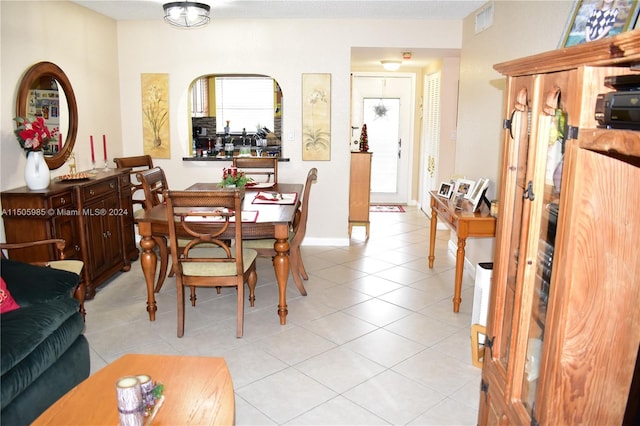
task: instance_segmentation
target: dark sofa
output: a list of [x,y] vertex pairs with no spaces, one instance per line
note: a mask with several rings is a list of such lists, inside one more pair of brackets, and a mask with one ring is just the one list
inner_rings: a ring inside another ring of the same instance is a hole
[[1,274],[11,295],[21,308],[0,315],[0,329],[1,375],[0,379],[1,405],[0,420],[2,425],[16,425],[29,424],[58,399],[76,385],[89,376],[90,370],[88,342],[83,334],[84,328],[83,316],[78,312],[79,302],[71,296],[78,284],[79,276],[73,273],[9,260],[1,259]]

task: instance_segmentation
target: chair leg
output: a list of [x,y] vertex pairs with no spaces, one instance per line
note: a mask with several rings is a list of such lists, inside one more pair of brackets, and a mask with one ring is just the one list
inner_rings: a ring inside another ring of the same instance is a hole
[[244,308],[244,283],[237,286],[237,335],[236,333],[237,338],[241,338],[243,335]]
[[158,280],[155,287],[154,292],[158,293],[162,287],[166,276],[168,262],[169,256],[166,238],[164,237],[153,237],[160,252],[160,264]]
[[297,256],[299,267],[299,272],[302,277],[304,280],[308,280],[309,278],[305,268],[301,254],[300,247],[296,248]]
[[255,296],[255,290],[257,282],[257,274],[255,270],[252,270],[249,275],[247,281],[249,289],[249,296],[250,306],[254,308]]
[[301,278],[301,274],[300,270],[304,269],[301,265],[301,261],[299,249],[291,247],[289,256],[290,260],[290,267],[296,286],[301,294],[301,295],[306,296],[307,292],[302,282]]
[[194,286],[190,286],[190,298],[191,304],[194,308],[196,305],[196,299],[197,301],[196,292],[196,287]]
[[184,333],[185,311],[184,288],[180,279],[177,279],[177,300],[178,322],[177,337],[183,337]]
[[86,312],[84,303],[86,294],[86,285],[83,278],[81,273],[80,277],[80,281],[74,292],[74,298],[79,301],[79,311],[85,321],[86,316]]

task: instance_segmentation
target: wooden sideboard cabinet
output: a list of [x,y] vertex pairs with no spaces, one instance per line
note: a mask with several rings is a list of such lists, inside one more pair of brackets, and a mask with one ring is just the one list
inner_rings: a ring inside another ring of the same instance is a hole
[[353,226],[361,225],[366,227],[366,238],[369,238],[370,223],[369,219],[371,175],[371,166],[372,152],[351,152],[349,198],[349,238],[351,235]]
[[[94,297],[96,288],[118,271],[128,271],[132,260],[137,259],[138,255],[135,239],[131,201],[130,177],[127,169],[112,169],[107,172],[101,171],[84,181],[61,182],[53,180],[48,189],[32,191],[25,187],[3,191],[1,197],[6,240],[10,243],[33,241],[59,237],[66,241],[64,252],[65,258],[83,260],[85,265],[83,278],[86,284],[88,298]],[[44,261],[57,258],[58,253],[50,247],[35,247],[35,248],[12,250],[9,254],[10,258],[23,261]]]
[[494,266],[480,394],[479,424],[569,425],[574,424],[611,425],[638,421],[638,372],[636,368],[640,336],[640,258],[637,253],[640,242],[640,193],[636,188],[640,178],[640,131],[598,127],[594,114],[597,94],[613,91],[604,85],[605,76],[637,74],[636,64],[640,63],[640,31],[632,31],[606,39],[499,64],[494,68],[506,76],[505,126]]

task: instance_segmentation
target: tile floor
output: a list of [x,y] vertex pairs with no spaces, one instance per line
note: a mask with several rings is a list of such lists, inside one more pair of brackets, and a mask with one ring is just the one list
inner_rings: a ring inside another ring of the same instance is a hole
[[476,425],[481,370],[472,366],[469,335],[473,293],[473,278],[465,273],[460,313],[452,313],[452,303],[455,257],[447,251],[448,231],[439,231],[435,267],[430,271],[427,264],[429,230],[427,217],[415,207],[408,207],[406,213],[371,213],[371,238],[365,242],[363,227],[354,228],[351,245],[347,247],[302,246],[304,260],[310,279],[305,284],[309,296],[301,297],[290,277],[287,297],[289,313],[286,326],[280,326],[277,315],[277,287],[270,259],[259,259],[256,307],[246,307],[244,337],[235,339],[235,296],[232,289],[224,289],[221,295],[210,289],[199,289],[196,308],[188,306],[184,338],[176,338],[175,280],[168,278],[157,298],[158,310],[155,322],[149,322],[146,310],[146,293],[139,262],[134,262],[131,272],[120,274],[100,289],[95,299],[87,302],[86,336],[90,342],[92,373],[126,353],[155,353],[225,357],[231,372],[236,393],[236,421],[238,425],[402,425]]

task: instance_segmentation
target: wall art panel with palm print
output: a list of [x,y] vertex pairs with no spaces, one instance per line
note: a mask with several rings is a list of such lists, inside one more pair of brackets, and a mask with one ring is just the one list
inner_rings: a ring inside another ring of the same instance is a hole
[[302,159],[307,161],[320,160],[330,160],[331,156],[331,134],[330,130],[331,114],[331,75],[327,73],[321,73],[317,74],[302,74],[302,118],[303,136]]

